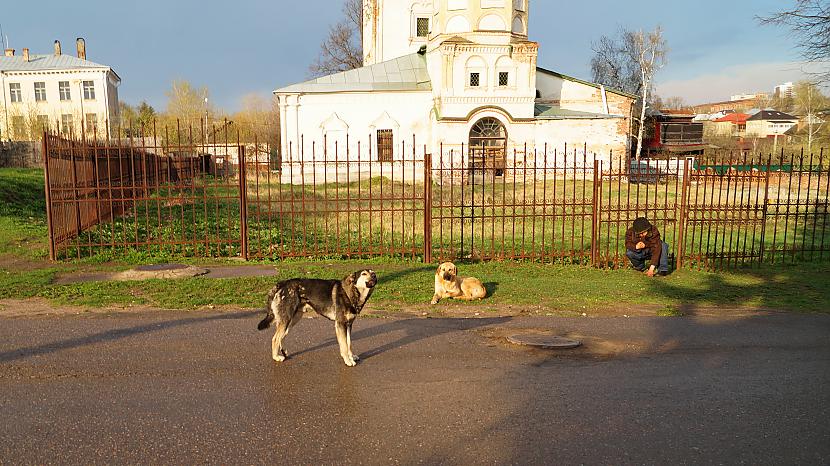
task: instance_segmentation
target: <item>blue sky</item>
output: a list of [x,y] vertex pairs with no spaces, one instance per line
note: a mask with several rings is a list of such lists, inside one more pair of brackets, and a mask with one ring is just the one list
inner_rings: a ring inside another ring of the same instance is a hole
[[[197,86],[208,86],[213,104],[230,112],[238,108],[242,96],[255,92],[267,97],[272,89],[307,79],[307,65],[313,60],[330,24],[341,18],[340,0],[239,0],[228,2],[181,0],[125,2],[90,0],[81,3],[41,1],[34,12],[31,1],[5,0],[0,15],[0,24],[14,49],[30,48],[31,53],[51,53],[53,40],[62,40],[64,53],[75,53],[75,37],[85,37],[89,60],[112,66],[123,79],[119,97],[132,105],[145,100],[158,109],[166,107],[166,93],[173,79],[185,79]],[[662,25],[671,51],[668,64],[657,76],[659,94],[665,97],[680,95],[689,103],[729,99],[730,94],[771,90],[778,83],[803,78],[803,67],[798,64],[798,55],[783,29],[759,26],[754,18],[791,4],[792,0],[756,0],[679,2],[675,0],[595,0],[588,2],[566,2],[558,0],[531,0],[530,38],[540,43],[539,65],[585,79],[590,79],[591,42],[620,28],[649,29]]]

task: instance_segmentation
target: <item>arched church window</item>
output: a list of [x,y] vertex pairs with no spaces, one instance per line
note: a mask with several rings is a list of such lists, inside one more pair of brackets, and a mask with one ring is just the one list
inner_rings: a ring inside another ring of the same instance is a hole
[[473,56],[468,59],[466,65],[466,74],[467,78],[466,87],[483,87],[487,85],[487,66],[485,60],[478,56]]
[[515,68],[511,59],[507,56],[501,56],[496,62],[496,72],[497,86],[502,87],[515,86]]
[[470,143],[477,145],[483,144],[491,141],[502,142],[506,141],[507,133],[505,127],[498,119],[491,117],[486,117],[479,120],[471,127],[470,134]]
[[516,16],[513,20],[512,25],[512,32],[515,34],[525,35],[526,33],[524,25],[524,22],[520,16]]

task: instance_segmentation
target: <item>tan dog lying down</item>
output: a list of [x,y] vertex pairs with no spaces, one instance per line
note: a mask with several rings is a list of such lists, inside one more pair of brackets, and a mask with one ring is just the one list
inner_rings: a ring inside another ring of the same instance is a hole
[[464,300],[483,299],[486,295],[486,291],[481,281],[473,277],[459,278],[456,265],[451,262],[445,262],[440,265],[435,275],[434,295],[430,304],[437,304],[441,298],[452,298]]

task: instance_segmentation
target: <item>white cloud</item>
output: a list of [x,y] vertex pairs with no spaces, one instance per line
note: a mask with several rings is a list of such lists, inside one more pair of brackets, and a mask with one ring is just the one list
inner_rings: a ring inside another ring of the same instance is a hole
[[761,92],[772,93],[775,86],[788,81],[796,82],[800,80],[808,79],[810,71],[815,71],[818,67],[798,62],[774,62],[770,63],[753,63],[737,65],[731,65],[720,70],[684,79],[677,79],[658,82],[657,87],[658,94],[663,97],[681,96],[688,104],[695,104],[729,100],[731,95],[746,93]]

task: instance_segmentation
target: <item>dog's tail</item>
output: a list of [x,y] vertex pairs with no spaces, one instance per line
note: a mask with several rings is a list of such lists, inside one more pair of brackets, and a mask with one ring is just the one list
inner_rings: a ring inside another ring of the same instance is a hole
[[273,302],[280,288],[279,285],[271,289],[269,292],[266,303],[266,315],[259,323],[257,327],[258,330],[263,330],[269,327],[271,323],[275,320],[275,316],[273,306]]

